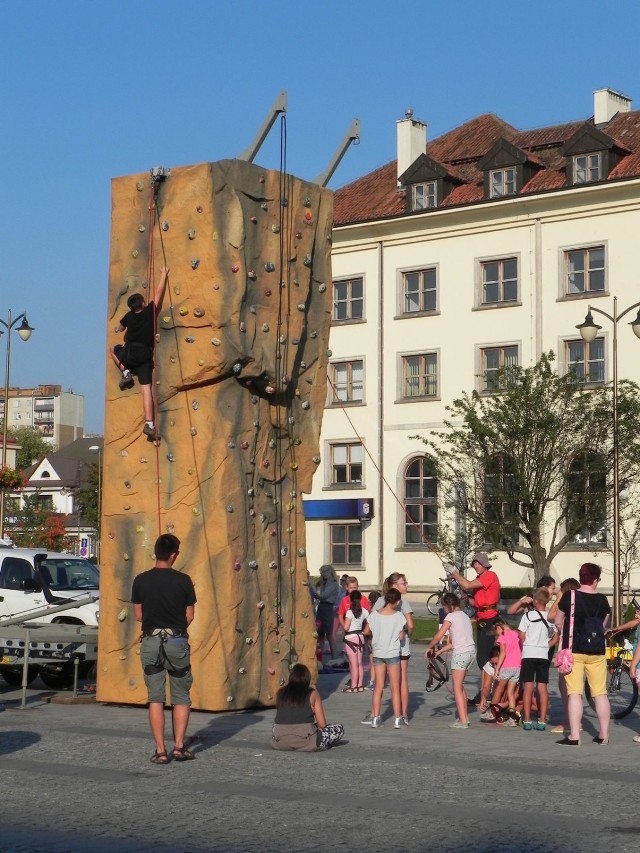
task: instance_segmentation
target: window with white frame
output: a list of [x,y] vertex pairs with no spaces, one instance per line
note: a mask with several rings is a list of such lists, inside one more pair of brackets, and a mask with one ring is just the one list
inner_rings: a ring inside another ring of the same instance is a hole
[[329,524],[329,562],[334,565],[357,566],[362,566],[362,527],[360,523],[346,523],[342,524]]
[[603,337],[599,337],[590,342],[578,339],[565,342],[565,353],[567,372],[578,382],[588,384],[601,384],[605,382],[605,342]]
[[437,307],[437,268],[426,268],[402,273],[403,299],[403,313],[408,314],[419,312],[435,311]]
[[362,443],[331,444],[331,485],[335,486],[362,485],[364,453]]
[[589,546],[607,544],[607,476],[605,460],[600,454],[590,451],[585,451],[575,455],[569,465],[567,475],[568,502],[567,507],[567,520],[570,530],[576,531],[571,541],[575,545]]
[[487,392],[499,391],[509,386],[512,381],[519,363],[519,350],[518,345],[483,347],[480,352],[481,360],[481,390]]
[[408,546],[419,546],[438,545],[438,481],[435,463],[429,457],[421,456],[410,460],[405,468],[403,479],[404,483],[404,528],[403,545]]
[[603,292],[605,288],[605,247],[602,245],[586,248],[573,249],[565,252],[565,293],[569,295],[596,292]]
[[416,210],[431,209],[437,206],[437,181],[428,181],[430,182],[412,185],[412,209]]
[[402,356],[402,387],[401,398],[406,399],[428,397],[436,397],[438,393],[438,355],[434,352],[421,354]]
[[364,366],[362,360],[349,361],[330,363],[329,372],[331,381],[330,390],[330,397],[331,403],[357,402],[363,402],[363,392]]
[[350,279],[337,281],[333,281],[333,301],[334,305],[333,316],[334,321],[363,320],[363,304],[364,300],[363,281],[363,277]]
[[516,194],[516,167],[509,168],[494,170],[490,171],[490,198],[499,198]]
[[481,263],[481,277],[482,281],[481,304],[490,305],[518,301],[518,258],[512,257],[503,259],[489,260]]
[[584,154],[574,156],[573,161],[573,166],[574,184],[583,184],[597,181],[601,179],[602,175],[602,155],[600,151],[596,153]]

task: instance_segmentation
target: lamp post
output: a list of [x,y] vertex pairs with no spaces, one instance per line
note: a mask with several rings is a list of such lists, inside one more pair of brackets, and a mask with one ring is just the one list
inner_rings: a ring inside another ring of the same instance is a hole
[[96,555],[99,565],[100,561],[101,529],[101,499],[102,463],[101,459],[102,455],[102,448],[98,445],[93,445],[89,447],[90,452],[98,455],[98,486],[97,509],[98,520],[97,529]]
[[[2,467],[6,467],[7,449],[7,438],[9,407],[8,403],[10,376],[11,330],[22,320],[21,324],[18,329],[18,334],[23,341],[27,341],[31,336],[33,328],[29,326],[25,311],[13,320],[11,310],[9,310],[7,321],[0,319],[0,324],[7,330],[5,373],[4,410],[2,440]],[[3,487],[0,491],[0,538],[4,537],[5,507],[5,491]],[[0,328],[0,335],[5,334]]]
[[[621,577],[620,554],[620,489],[619,466],[618,396],[618,341],[617,332],[618,322],[633,309],[640,307],[640,302],[634,303],[619,314],[617,307],[617,296],[613,298],[613,315],[588,304],[588,312],[583,323],[576,326],[583,340],[588,344],[593,341],[602,327],[593,321],[592,311],[599,313],[611,321],[613,325],[613,369],[612,373],[613,401],[613,617],[613,625],[620,625],[621,611]],[[640,309],[635,320],[630,324],[636,337],[640,338]]]

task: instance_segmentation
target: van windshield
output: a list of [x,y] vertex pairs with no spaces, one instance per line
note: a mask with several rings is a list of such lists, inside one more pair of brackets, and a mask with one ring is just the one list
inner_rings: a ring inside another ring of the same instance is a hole
[[97,567],[87,560],[81,558],[67,557],[47,557],[40,565],[45,579],[49,584],[52,591],[84,589],[99,589],[99,571]]

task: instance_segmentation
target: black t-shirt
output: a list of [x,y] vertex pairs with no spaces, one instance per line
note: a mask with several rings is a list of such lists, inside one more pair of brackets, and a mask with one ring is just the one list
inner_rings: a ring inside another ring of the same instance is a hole
[[[596,616],[604,620],[610,612],[610,605],[605,595],[600,593],[587,593],[575,590],[575,597],[574,623],[572,652],[580,652],[580,649],[576,648],[576,634],[583,628],[586,616]],[[557,607],[565,614],[562,636],[562,648],[567,648],[568,644],[571,606],[571,591],[567,591],[563,595]]]
[[120,325],[125,329],[124,339],[125,343],[141,343],[153,350],[154,342],[154,332],[155,306],[154,302],[150,302],[139,312],[128,311],[120,321]]
[[186,608],[196,603],[195,591],[192,580],[188,575],[171,568],[153,568],[135,577],[132,587],[132,603],[142,605],[142,630],[146,632],[159,628],[169,628],[180,631],[187,631]]

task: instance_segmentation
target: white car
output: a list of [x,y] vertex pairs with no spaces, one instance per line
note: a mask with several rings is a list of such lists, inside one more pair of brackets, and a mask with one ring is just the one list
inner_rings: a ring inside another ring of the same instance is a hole
[[[55,623],[80,624],[97,626],[99,618],[99,569],[88,560],[69,554],[48,552],[44,549],[0,548],[0,629],[5,618],[24,615],[29,621],[40,623]],[[86,598],[89,594],[96,600],[73,608],[51,613],[45,613],[31,618],[30,613],[70,602],[74,599]]]

